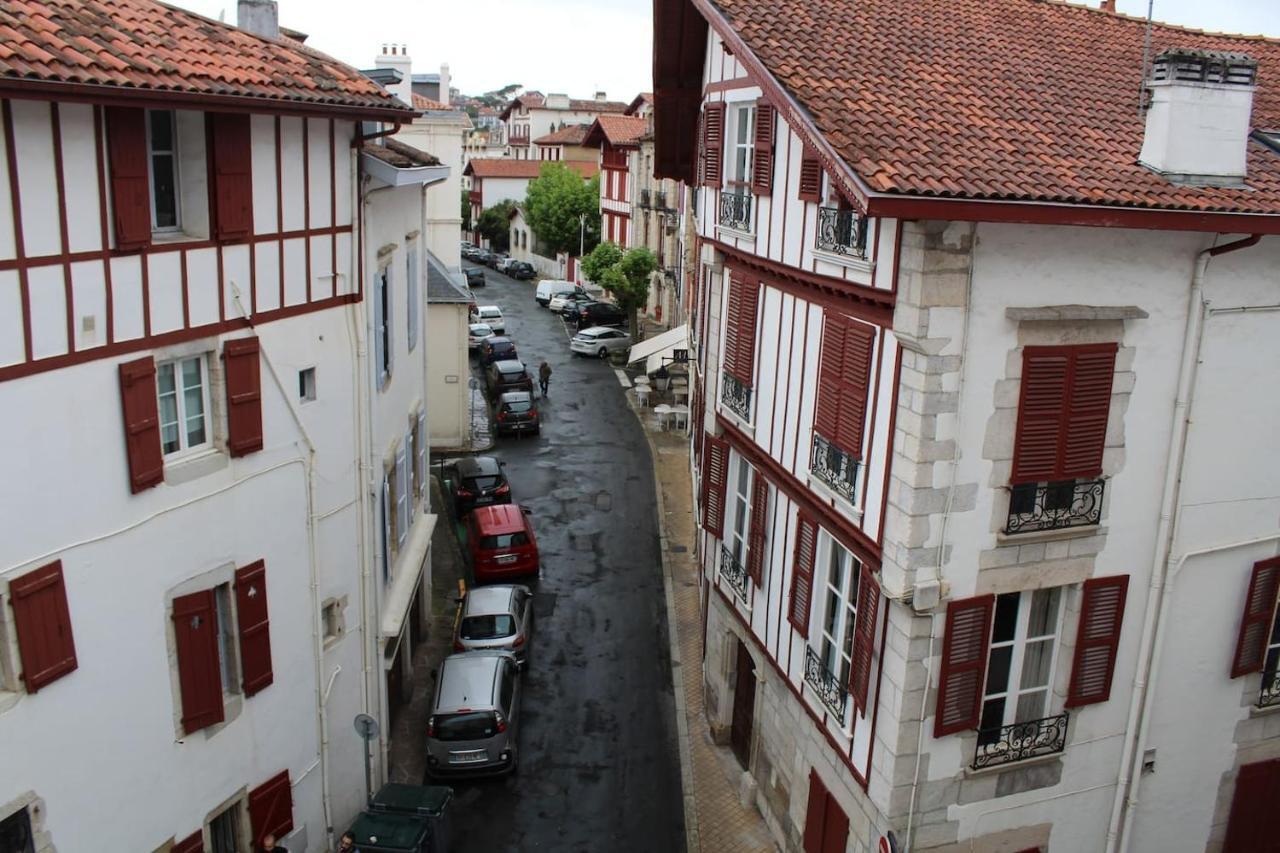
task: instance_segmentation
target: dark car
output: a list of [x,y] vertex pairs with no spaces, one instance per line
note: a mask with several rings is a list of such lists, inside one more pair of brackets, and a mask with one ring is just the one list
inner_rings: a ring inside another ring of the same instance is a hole
[[505,253],[488,253],[488,255],[483,261],[485,265],[495,269],[497,269],[499,262],[508,257]]
[[596,301],[594,298],[584,293],[575,293],[565,297],[564,303],[560,311],[561,317],[570,320],[577,317],[581,306]]
[[485,379],[491,398],[495,399],[508,391],[526,391],[532,393],[533,383],[522,361],[512,358],[493,362],[487,369]]
[[514,391],[501,394],[495,409],[495,430],[499,434],[531,432],[537,435],[540,431],[540,420],[538,410],[530,392]]
[[492,255],[489,251],[482,249],[478,249],[472,253],[471,260],[475,262],[487,265]]
[[464,515],[477,507],[511,502],[511,487],[502,469],[505,464],[490,456],[460,458],[453,466],[452,489],[458,516]]
[[627,313],[614,304],[606,302],[590,302],[577,305],[577,324],[579,328],[588,328],[594,326],[621,326],[627,323]]
[[480,358],[481,365],[488,365],[497,361],[517,358],[517,349],[511,338],[504,336],[492,336],[483,341]]
[[471,267],[464,270],[468,287],[473,288],[486,286],[485,271],[479,268]]
[[510,277],[519,280],[531,280],[536,277],[536,272],[531,264],[523,261],[515,261],[509,265],[506,274]]

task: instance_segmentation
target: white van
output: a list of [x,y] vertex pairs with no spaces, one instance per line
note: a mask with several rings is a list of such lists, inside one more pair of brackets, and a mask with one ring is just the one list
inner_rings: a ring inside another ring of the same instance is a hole
[[579,286],[570,281],[544,279],[536,285],[535,300],[545,308],[554,296],[573,292]]

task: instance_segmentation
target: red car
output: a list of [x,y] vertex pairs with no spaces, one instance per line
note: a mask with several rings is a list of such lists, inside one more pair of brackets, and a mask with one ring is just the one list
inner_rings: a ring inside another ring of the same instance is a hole
[[504,504],[477,508],[467,516],[467,539],[475,583],[502,582],[514,577],[537,575],[540,563],[536,539],[529,517],[529,510],[515,504]]

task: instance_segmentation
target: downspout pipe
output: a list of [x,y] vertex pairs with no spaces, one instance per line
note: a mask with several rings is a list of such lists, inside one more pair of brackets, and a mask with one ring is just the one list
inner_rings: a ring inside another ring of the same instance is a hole
[[1198,253],[1191,281],[1170,439],[1165,467],[1166,475],[1162,491],[1160,514],[1141,639],[1139,664],[1134,680],[1122,751],[1122,760],[1107,833],[1106,849],[1108,853],[1124,853],[1129,847],[1133,819],[1137,805],[1141,759],[1146,745],[1156,678],[1171,595],[1166,587],[1174,560],[1171,555],[1180,517],[1178,502],[1185,456],[1186,438],[1202,340],[1206,305],[1203,296],[1204,279],[1209,261],[1214,257],[1256,245],[1263,235],[1255,234],[1239,240],[1206,249]]

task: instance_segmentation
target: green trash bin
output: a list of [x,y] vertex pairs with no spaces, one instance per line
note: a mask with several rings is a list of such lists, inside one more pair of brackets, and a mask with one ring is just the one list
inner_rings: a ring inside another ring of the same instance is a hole
[[374,796],[365,812],[358,817],[349,830],[363,853],[448,853],[450,834],[448,807],[453,796],[453,789],[443,786],[420,786],[389,782]]

